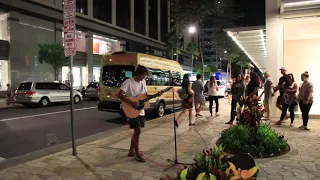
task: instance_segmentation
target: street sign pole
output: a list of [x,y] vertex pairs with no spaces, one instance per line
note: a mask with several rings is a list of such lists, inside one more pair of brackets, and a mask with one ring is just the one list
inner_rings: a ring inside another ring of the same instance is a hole
[[71,121],[71,125],[72,141],[72,149],[73,149],[72,153],[75,157],[77,155],[76,146],[75,133],[74,116],[74,105],[73,88],[74,81],[73,74],[73,56],[71,56],[70,59],[69,67],[70,75],[70,102]]
[[70,93],[70,108],[71,124],[72,146],[72,153],[75,157],[77,155],[76,146],[75,128],[74,119],[74,103],[73,86],[74,82],[73,73],[73,58],[76,54],[76,48],[75,41],[76,35],[75,37],[76,31],[75,23],[76,11],[75,13],[76,5],[76,0],[65,0],[64,3],[63,11],[64,21],[64,52],[66,57],[70,57],[69,67]]

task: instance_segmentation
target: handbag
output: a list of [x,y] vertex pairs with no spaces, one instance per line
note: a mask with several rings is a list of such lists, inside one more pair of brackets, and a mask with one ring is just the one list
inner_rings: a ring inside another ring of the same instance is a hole
[[178,90],[179,99],[180,98],[183,100],[188,98],[188,94],[187,94],[185,89],[183,88],[182,88]]

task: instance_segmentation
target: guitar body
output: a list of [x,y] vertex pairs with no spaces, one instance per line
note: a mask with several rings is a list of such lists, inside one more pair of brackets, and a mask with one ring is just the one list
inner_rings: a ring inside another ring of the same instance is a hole
[[[124,112],[128,118],[135,118],[139,116],[142,110],[142,109],[146,109],[150,108],[150,102],[148,101],[142,104],[138,104],[140,105],[136,108],[135,109],[132,105],[122,101],[121,104],[122,108]],[[138,102],[147,98],[148,97],[144,94],[142,94],[135,97],[131,97],[127,98],[135,102]]]

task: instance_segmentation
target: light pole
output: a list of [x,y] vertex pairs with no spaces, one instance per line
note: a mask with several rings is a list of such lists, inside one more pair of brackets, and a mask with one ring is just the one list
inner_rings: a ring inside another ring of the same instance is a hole
[[[202,81],[204,81],[204,64],[202,50],[200,43],[199,32],[197,32],[197,27],[193,25],[191,26],[189,26],[189,33],[191,34],[195,34],[196,32],[196,36],[197,40],[200,53],[201,62],[202,66]],[[192,59],[192,67],[193,65],[193,57]]]
[[[231,77],[231,65],[230,58],[228,58],[227,52],[225,49],[224,53],[227,60],[227,81],[228,83]],[[230,72],[230,76],[229,78],[229,74]]]

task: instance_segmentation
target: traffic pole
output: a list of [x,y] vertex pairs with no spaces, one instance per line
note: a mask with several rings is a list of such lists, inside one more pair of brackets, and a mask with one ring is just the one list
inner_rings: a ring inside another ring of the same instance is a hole
[[77,154],[76,145],[75,132],[74,115],[74,103],[73,86],[74,81],[73,74],[73,56],[71,56],[70,59],[69,67],[70,75],[70,108],[71,122],[71,126],[72,142],[72,152],[73,156],[76,156]]

